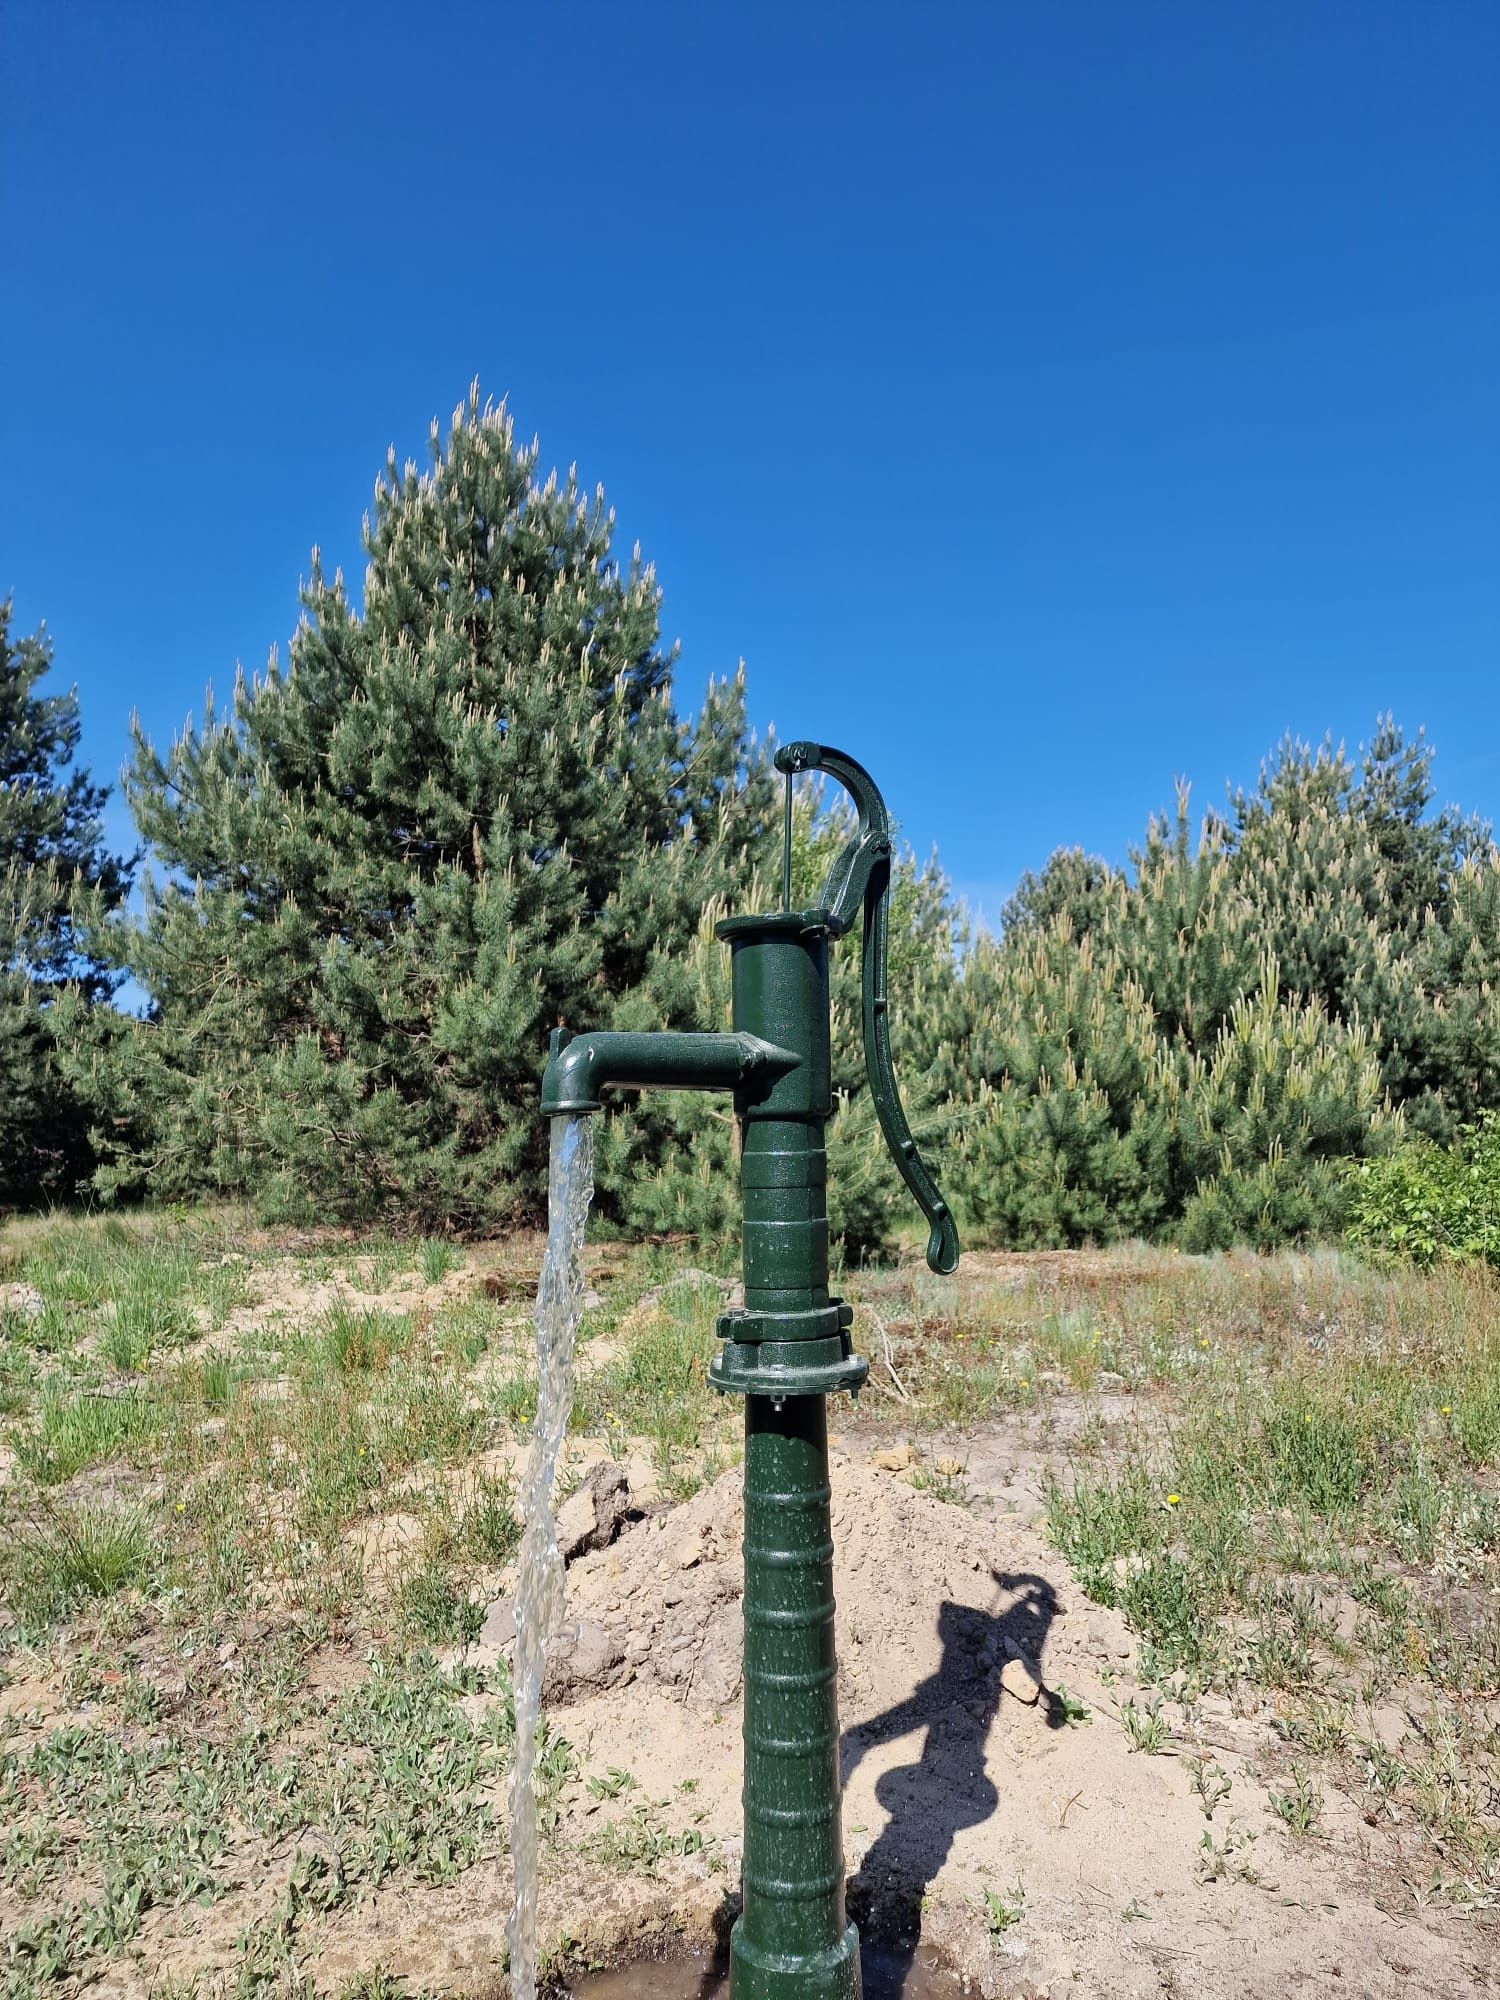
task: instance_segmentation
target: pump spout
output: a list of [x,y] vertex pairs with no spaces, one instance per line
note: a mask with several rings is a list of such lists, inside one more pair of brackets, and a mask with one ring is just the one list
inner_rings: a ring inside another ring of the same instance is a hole
[[749,1033],[627,1032],[584,1032],[570,1038],[564,1030],[554,1030],[542,1084],[543,1115],[594,1113],[601,1108],[600,1092],[610,1086],[736,1091],[752,1100],[800,1065],[799,1056]]

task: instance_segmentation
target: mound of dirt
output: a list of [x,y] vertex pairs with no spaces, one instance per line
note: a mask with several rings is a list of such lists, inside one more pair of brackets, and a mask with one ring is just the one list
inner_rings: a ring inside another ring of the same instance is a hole
[[[1068,1608],[1035,1562],[1034,1538],[1018,1525],[990,1524],[870,1466],[835,1457],[832,1472],[840,1697],[859,1706],[910,1698],[914,1683],[933,1682],[932,1695],[991,1711],[1004,1691],[1028,1705],[1053,1700],[1044,1680],[1050,1661],[1067,1657],[1079,1643],[1121,1660],[1131,1653],[1128,1631],[1115,1614],[1093,1611],[1071,1628]],[[587,1655],[557,1677],[553,1692],[562,1698],[639,1681],[673,1692],[685,1706],[719,1710],[739,1696],[742,1661],[742,1480],[734,1470],[669,1514],[652,1516],[628,1532],[614,1547],[581,1557],[569,1570],[570,1617],[585,1630],[581,1649],[572,1631],[563,1635],[562,1660]]]
[[[1386,1885],[1371,1868],[1357,1810],[1330,1796],[1321,1841],[1292,1842],[1270,1809],[1267,1781],[1281,1782],[1288,1756],[1269,1709],[1212,1698],[1160,1704],[1166,1755],[1139,1755],[1121,1721],[1128,1701],[1149,1712],[1158,1700],[1134,1684],[1132,1639],[1120,1616],[1087,1604],[1034,1524],[1017,1513],[985,1517],[910,1486],[892,1470],[835,1453],[832,1472],[845,1842],[852,1908],[870,1937],[922,1938],[949,1952],[982,1995],[1124,2000],[1190,1992],[1223,2000],[1300,1990],[1450,1996],[1488,1990],[1460,1933],[1410,1916],[1397,1925],[1381,1909]],[[568,1571],[568,1616],[548,1694],[587,1771],[629,1773],[634,1788],[614,1807],[583,1791],[564,1814],[585,1853],[606,1818],[642,1800],[707,1843],[693,1859],[664,1865],[684,1943],[701,1941],[705,1908],[732,1886],[740,1855],[741,1480],[731,1472],[683,1506],[629,1524],[615,1545],[582,1555]],[[600,1879],[579,1877],[576,1846],[543,1859],[543,1933],[578,1935],[599,1909]],[[620,1907],[645,1894],[645,1885],[611,1877]]]

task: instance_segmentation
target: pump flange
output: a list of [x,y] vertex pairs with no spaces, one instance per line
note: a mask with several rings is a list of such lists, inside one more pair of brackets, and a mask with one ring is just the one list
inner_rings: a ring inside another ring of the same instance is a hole
[[868,1376],[868,1361],[853,1352],[848,1329],[852,1322],[852,1307],[834,1299],[825,1306],[802,1313],[736,1310],[720,1315],[715,1328],[722,1345],[709,1364],[709,1383],[719,1392],[770,1397],[778,1401],[788,1397],[848,1392],[857,1395]]

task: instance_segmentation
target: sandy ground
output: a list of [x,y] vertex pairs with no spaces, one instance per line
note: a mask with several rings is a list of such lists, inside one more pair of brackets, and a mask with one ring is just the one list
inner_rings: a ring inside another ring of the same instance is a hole
[[[935,1944],[984,2000],[1133,2000],[1149,1996],[1464,1996],[1500,1992],[1500,1949],[1493,1917],[1412,1904],[1422,1865],[1397,1824],[1367,1822],[1360,1804],[1329,1789],[1318,1838],[1294,1838],[1269,1809],[1268,1788],[1287,1785],[1291,1756],[1269,1705],[1241,1713],[1220,1696],[1163,1708],[1172,1736],[1164,1754],[1133,1752],[1119,1713],[1139,1689],[1132,1640],[1122,1618],[1087,1604],[1042,1536],[1035,1439],[1020,1425],[1003,1425],[967,1440],[968,1504],[957,1505],[909,1483],[947,1457],[944,1444],[832,1454],[849,1903],[867,1933],[904,1953]],[[569,1567],[569,1607],[550,1684],[550,1717],[580,1760],[544,1858],[540,1942],[552,1961],[575,1969],[665,1951],[719,1955],[733,1916],[740,1854],[740,1480],[733,1471],[675,1510],[650,1497],[612,1545],[580,1555]],[[377,1964],[417,1994],[502,1995],[510,1870],[503,1854],[440,1886],[396,1879],[299,1933],[299,1963],[321,1993],[336,1993]],[[150,1912],[130,1957],[89,1986],[103,2000],[159,1992],[159,1975],[202,1972],[214,1992],[234,1976],[229,1940],[242,1925],[272,1922],[299,1854],[290,1842],[225,1902]],[[678,1838],[679,1852],[631,1858],[608,1852],[609,1833],[644,1823]],[[507,1650],[508,1611],[500,1597],[471,1659]],[[1397,1741],[1405,1723],[1400,1711],[1380,1711],[1355,1723]],[[989,1922],[987,1891],[1016,1916],[999,1930]],[[464,1697],[476,1715],[499,1695]]]
[[[1493,1931],[1448,1912],[1412,1912],[1398,1831],[1370,1827],[1354,1804],[1330,1792],[1320,1839],[1293,1838],[1269,1810],[1266,1791],[1290,1766],[1270,1708],[1242,1714],[1218,1697],[1166,1712],[1174,1727],[1168,1754],[1134,1753],[1118,1717],[1135,1688],[1131,1635],[1118,1615],[1088,1606],[1040,1535],[1020,1449],[1009,1487],[1003,1442],[992,1438],[978,1455],[993,1485],[974,1510],[913,1489],[900,1472],[836,1452],[833,1477],[846,1847],[853,1905],[877,1934],[938,1942],[984,1994],[1029,1996],[1280,1995],[1289,1992],[1453,1996],[1497,1990],[1500,1954]],[[732,1472],[686,1505],[631,1527],[614,1547],[582,1556],[570,1569],[571,1615],[553,1712],[592,1770],[627,1769],[651,1800],[701,1800],[703,1831],[726,1870],[723,1880],[680,1868],[679,1928],[694,1943],[734,1882],[739,1851],[740,1486]],[[550,1866],[542,1900],[544,1933],[599,1937],[598,1887],[569,1864]],[[611,1919],[658,1920],[663,1891],[641,1896],[617,1879]],[[995,1936],[985,1918],[986,1889],[1022,1914]],[[1210,1760],[1210,1790],[1229,1785],[1209,1818],[1193,1777],[1199,1759]],[[1228,1856],[1220,1879],[1208,1879],[1205,1834]],[[580,1830],[607,1809],[582,1799],[569,1814]],[[1375,1716],[1368,1726],[1399,1729],[1399,1717]],[[1090,1719],[1066,1719],[1079,1701]]]
[[[1220,1696],[1163,1708],[1172,1736],[1163,1755],[1133,1752],[1119,1715],[1138,1687],[1132,1639],[1122,1618],[1087,1604],[1040,1533],[1035,1440],[1000,1426],[967,1441],[968,1506],[913,1489],[905,1450],[855,1457],[835,1449],[833,1472],[846,1849],[851,1906],[868,1933],[904,1949],[935,1943],[981,1995],[1033,2000],[1322,1993],[1451,1997],[1500,1991],[1500,1949],[1491,1920],[1413,1906],[1402,1833],[1329,1790],[1318,1839],[1294,1838],[1269,1809],[1267,1788],[1289,1784],[1290,1754],[1270,1705],[1239,1711]],[[571,1785],[543,1867],[542,1947],[581,1965],[666,1949],[712,1953],[732,1919],[740,1849],[740,1483],[733,1471],[684,1506],[637,1519],[613,1546],[581,1556],[569,1569],[569,1609],[549,1687],[551,1719],[578,1750],[584,1778],[628,1771],[633,1784],[616,1800]],[[309,1970],[326,1989],[372,1962],[422,1988],[498,1993],[509,1877],[503,1865],[476,1868],[448,1888],[390,1887],[329,1922]],[[660,1827],[702,1835],[703,1850],[644,1869],[599,1859],[600,1836],[646,1806]],[[1405,1718],[1385,1709],[1356,1724],[1397,1741]],[[997,1934],[987,1919],[987,1890],[1020,1916]],[[488,1651],[505,1649],[504,1600],[496,1603]]]
[[[1017,1418],[913,1451],[835,1447],[833,1473],[846,1850],[852,1908],[869,1934],[909,1950],[917,1938],[940,1947],[986,2000],[1137,2000],[1137,1996],[1453,1996],[1500,1993],[1500,1933],[1493,1915],[1413,1906],[1425,1862],[1396,1825],[1329,1789],[1318,1838],[1294,1838],[1269,1809],[1268,1788],[1288,1785],[1291,1755],[1270,1704],[1240,1710],[1218,1695],[1164,1707],[1171,1742],[1160,1756],[1133,1751],[1119,1715],[1129,1699],[1145,1702],[1125,1621],[1086,1602],[1042,1532],[1039,1474],[1063,1440]],[[646,1460],[624,1452],[636,1514],[614,1545],[582,1555],[569,1568],[569,1610],[550,1687],[550,1716],[581,1759],[544,1860],[540,1919],[544,1952],[576,1966],[672,1947],[711,1953],[732,1921],[740,1851],[741,1494],[735,1471],[675,1510],[661,1500]],[[440,1887],[397,1880],[308,1928],[306,1972],[327,1993],[378,1963],[419,1993],[501,1994],[509,1870],[503,1855]],[[239,1926],[273,1918],[297,1858],[290,1846],[237,1897],[209,1908],[150,1912],[131,1961],[89,1987],[98,1996],[143,1996],[165,1971],[231,1976],[225,1942]],[[336,1274],[311,1288],[290,1278],[210,1339],[227,1345],[277,1311],[299,1319],[340,1297],[366,1302],[359,1286]],[[636,1864],[608,1858],[607,1837],[645,1809],[654,1827],[691,1838],[695,1850]],[[952,1452],[963,1460],[964,1506],[912,1487]],[[1391,1709],[1355,1718],[1355,1728],[1398,1742],[1406,1719]],[[531,1273],[495,1269],[496,1294],[525,1302]],[[415,1279],[378,1296],[388,1310],[436,1295]],[[505,1650],[503,1598],[473,1656]],[[372,1561],[409,1520],[394,1511],[373,1532]],[[1036,1262],[996,1259],[988,1281],[1033,1273]],[[585,1475],[591,1446],[569,1440],[569,1476]],[[615,1771],[632,1780],[615,1798],[587,1786]],[[1017,1915],[997,1930],[986,1894]]]

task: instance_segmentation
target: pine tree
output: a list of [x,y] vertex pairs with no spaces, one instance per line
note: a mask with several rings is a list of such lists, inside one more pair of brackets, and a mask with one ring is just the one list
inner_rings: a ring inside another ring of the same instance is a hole
[[1104,903],[1123,877],[1107,861],[1078,847],[1056,849],[1039,871],[1026,871],[1001,911],[1001,931],[1010,936],[1022,930],[1040,931],[1058,914],[1067,913],[1075,936],[1082,938],[1095,928]]
[[[958,990],[963,1024],[946,1038],[957,1055],[948,1087],[961,1108],[958,1195],[978,1229],[1020,1244],[1068,1244],[1134,1233],[1170,1235],[1197,1248],[1246,1239],[1265,1245],[1336,1229],[1347,1184],[1336,1163],[1384,1149],[1400,1133],[1383,1088],[1375,1023],[1358,1005],[1381,999],[1392,1017],[1419,1004],[1414,973],[1371,928],[1359,890],[1382,894],[1384,864],[1357,827],[1343,770],[1296,751],[1263,774],[1261,799],[1232,824],[1211,813],[1194,839],[1184,785],[1173,817],[1154,818],[1126,873],[1065,851],[1029,882],[1016,918],[998,943],[982,941],[966,963]],[[1277,953],[1284,944],[1298,968],[1290,981]]]
[[156,999],[155,1014],[88,1070],[101,1094],[114,1090],[137,1135],[105,1177],[162,1191],[249,1188],[272,1216],[395,1214],[412,1227],[473,1226],[535,1211],[540,1169],[537,1086],[550,1026],[616,1025],[643,1003],[656,1025],[693,1025],[689,995],[643,992],[653,966],[684,948],[704,906],[741,876],[765,823],[770,783],[745,726],[742,682],[712,685],[691,726],[671,706],[672,653],[659,644],[660,590],[638,552],[622,570],[611,554],[613,515],[575,476],[537,478],[538,446],[518,444],[506,411],[480,405],[476,388],[443,437],[434,423],[429,472],[388,459],[367,525],[363,609],[314,561],[288,663],[237,683],[227,716],[212,707],[161,754],[138,731],[126,792],[164,874],[148,883],[145,922],[123,939],[131,969]]
[[100,816],[108,794],[74,763],[82,728],[76,691],[47,695],[37,690],[52,664],[52,644],[45,631],[11,641],[12,602],[0,602],[0,1205],[68,1197],[89,1164],[85,1115],[59,1072],[54,1035],[55,1007],[69,988],[83,1005],[105,1000],[116,984],[107,968],[90,954],[74,925],[74,898],[90,890],[98,906],[116,909],[128,892],[130,867],[105,852]]
[[1100,933],[1077,937],[1065,911],[1039,928],[979,942],[963,968],[961,995],[968,1022],[953,1044],[970,1072],[951,1086],[961,1102],[953,1195],[979,1234],[1028,1247],[1063,1245],[1151,1231],[1167,1207],[1149,1152],[1163,1044],[1150,1000]]
[[1233,873],[1257,931],[1278,962],[1284,994],[1316,998],[1333,1018],[1368,1025],[1392,1102],[1406,1106],[1415,1127],[1443,1139],[1487,1097],[1484,1081],[1500,1057],[1492,1038],[1488,1054],[1454,1026],[1457,1018],[1473,1018],[1500,970],[1491,927],[1470,922],[1486,901],[1482,884],[1494,852],[1486,824],[1450,809],[1433,812],[1432,750],[1420,732],[1411,741],[1387,715],[1357,763],[1327,741],[1316,752],[1288,738],[1264,767],[1255,792],[1233,794]]

